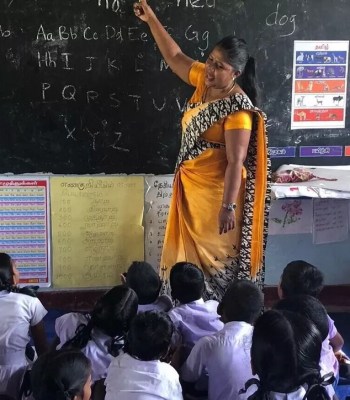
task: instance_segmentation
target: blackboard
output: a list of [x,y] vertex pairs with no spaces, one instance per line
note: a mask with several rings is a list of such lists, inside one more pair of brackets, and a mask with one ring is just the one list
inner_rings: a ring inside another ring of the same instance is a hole
[[[179,123],[183,107],[192,90],[175,77],[163,61],[146,25],[139,21],[132,13],[132,1],[120,0],[0,0],[0,172],[28,173],[39,172],[66,173],[169,173],[173,171],[180,139]],[[349,116],[346,121],[346,129],[290,131],[292,83],[293,40],[347,40],[349,35],[348,18],[350,14],[350,1],[344,0],[150,0],[162,22],[184,50],[195,59],[204,60],[212,46],[225,35],[233,33],[247,40],[252,55],[256,57],[263,96],[262,107],[269,117],[270,146],[331,145],[350,145]],[[319,164],[348,164],[349,157],[317,158]],[[298,163],[298,159],[274,159],[274,168],[283,163]],[[315,159],[303,158],[301,164],[315,164]],[[349,88],[348,84],[347,105],[349,109]]]

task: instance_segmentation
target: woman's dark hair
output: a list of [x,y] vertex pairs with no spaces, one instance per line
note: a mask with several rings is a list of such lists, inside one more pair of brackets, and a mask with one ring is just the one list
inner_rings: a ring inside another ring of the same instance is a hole
[[180,303],[185,304],[192,302],[201,298],[203,294],[205,288],[204,275],[201,269],[200,269],[194,264],[187,262],[178,262],[172,267],[169,278],[171,290],[171,294],[174,299],[180,301]]
[[126,284],[135,291],[138,297],[139,304],[149,304],[155,302],[159,295],[161,287],[161,281],[159,276],[152,266],[146,262],[134,261],[129,268],[126,275]]
[[258,88],[256,80],[255,63],[255,59],[249,55],[246,41],[238,38],[233,35],[229,35],[220,40],[215,46],[217,48],[223,52],[228,63],[233,67],[235,71],[239,71],[240,75],[237,79],[238,83],[254,105],[258,106]]
[[323,305],[321,304],[319,300],[312,296],[306,295],[300,295],[296,296],[292,296],[281,300],[273,307],[278,310],[284,310],[292,312],[299,313],[313,322],[321,334],[323,342],[327,337],[329,333],[329,325],[327,312]]
[[173,324],[169,316],[165,312],[149,311],[138,313],[131,323],[126,342],[125,351],[132,356],[144,361],[157,360],[166,356],[170,345],[173,332]]
[[322,384],[319,364],[322,341],[320,333],[314,324],[302,315],[286,311],[271,310],[263,314],[256,322],[253,334],[251,353],[251,360],[253,372],[259,376],[259,388],[249,399],[264,400],[270,391],[288,393],[296,390],[303,385],[307,386],[306,399],[311,400],[329,400],[329,396]]
[[322,272],[315,266],[303,260],[296,260],[287,264],[282,273],[280,285],[283,293],[283,297],[287,297],[302,294],[317,297],[323,288],[323,280],[324,280]]
[[31,372],[31,382],[33,397],[37,400],[73,400],[75,396],[82,396],[84,387],[91,373],[91,364],[88,358],[80,351],[73,349],[63,349],[46,353],[38,358],[33,365]]
[[0,253],[0,290],[5,290],[11,292],[19,293],[28,295],[32,297],[36,297],[36,292],[32,287],[28,287],[20,288],[13,283],[13,264],[12,266],[13,261],[11,257],[6,253]]
[[87,325],[82,325],[78,327],[76,335],[64,344],[64,347],[75,347],[81,349],[85,347],[91,338],[91,332],[93,328],[96,328],[112,338],[120,338],[124,336],[128,330],[132,318],[136,315],[138,306],[138,301],[136,293],[129,287],[122,285],[118,285],[107,292],[99,299],[91,313],[91,317]]

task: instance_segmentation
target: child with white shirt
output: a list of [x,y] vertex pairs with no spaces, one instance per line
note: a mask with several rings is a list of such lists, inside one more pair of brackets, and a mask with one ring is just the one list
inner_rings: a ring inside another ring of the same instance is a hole
[[124,337],[129,327],[131,320],[137,313],[138,302],[136,293],[131,289],[123,285],[120,285],[113,288],[103,295],[97,302],[94,308],[90,314],[74,313],[68,313],[56,319],[55,326],[55,330],[60,343],[56,349],[63,347],[68,348],[70,347],[80,349],[90,359],[92,366],[92,382],[94,383],[106,377],[108,367],[114,356],[117,355],[124,345]]
[[26,347],[32,337],[36,351],[39,355],[45,352],[47,349],[46,337],[44,328],[43,319],[47,312],[38,298],[27,288],[20,289],[17,285],[19,281],[19,273],[17,269],[15,261],[6,253],[0,253],[0,314],[1,318],[0,331],[0,393],[18,398],[22,381],[28,366],[28,362],[25,355]]
[[202,297],[205,287],[204,274],[196,265],[186,262],[178,262],[171,268],[170,277],[171,297],[179,304],[168,313],[175,326],[177,333],[181,336],[182,344],[190,350],[201,337],[213,334],[224,327],[217,312],[218,302],[213,300],[204,301]]
[[149,263],[141,261],[134,261],[129,268],[126,274],[123,274],[122,279],[128,287],[132,288],[137,294],[139,303],[138,312],[151,311],[151,310],[168,312],[172,307],[172,302],[169,296],[165,295],[159,295],[162,283],[159,276],[153,267]]
[[154,311],[147,311],[138,314],[132,321],[127,337],[125,352],[114,359],[109,367],[107,377],[105,381],[106,391],[105,400],[183,400],[182,391],[178,374],[172,366],[161,360],[166,358],[170,348],[171,339],[173,331],[173,325],[169,317],[165,313]]
[[[260,400],[329,400],[330,398],[325,389],[325,385],[331,384],[333,376],[328,380],[320,377],[320,370],[319,363],[322,340],[320,333],[315,325],[308,319],[300,314],[282,310],[269,310],[259,317],[255,324],[252,340],[251,353],[251,363],[252,371],[258,375],[258,379],[251,379],[246,382],[245,389],[241,391],[239,399]],[[234,400],[238,397],[233,397],[227,400]]]
[[239,390],[243,388],[246,381],[253,377],[250,365],[250,353],[253,330],[253,324],[261,312],[263,305],[263,295],[260,289],[249,280],[242,280],[232,283],[226,292],[218,308],[221,319],[225,324],[223,329],[210,336],[203,337],[195,345],[181,370],[181,378],[186,382],[196,382],[206,370],[208,377],[208,400],[229,400],[238,398]]
[[[324,278],[322,272],[315,266],[303,260],[297,260],[289,263],[283,270],[278,289],[278,294],[280,299],[286,298],[297,295],[309,295],[317,298],[323,288],[323,284]],[[344,343],[344,340],[336,328],[333,320],[332,320],[327,313],[328,323],[328,337],[327,339],[334,352],[340,351]],[[339,373],[339,366],[337,360],[334,359],[333,371],[335,376],[337,377]]]
[[[328,322],[327,313],[323,305],[314,297],[306,295],[299,295],[286,298],[279,301],[274,308],[278,310],[284,310],[299,313],[313,322],[321,334],[322,341],[322,345],[320,359],[320,371],[322,377],[330,373],[334,375],[334,366],[337,361],[332,348],[329,343],[328,336]],[[335,392],[333,387],[330,384],[326,389],[331,398],[334,396]]]

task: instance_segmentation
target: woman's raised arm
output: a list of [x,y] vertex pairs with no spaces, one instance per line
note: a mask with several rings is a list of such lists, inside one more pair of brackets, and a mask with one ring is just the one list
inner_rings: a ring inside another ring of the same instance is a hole
[[189,83],[189,71],[194,60],[183,53],[181,49],[178,45],[166,30],[158,19],[150,6],[148,5],[147,0],[141,0],[138,2],[134,3],[134,11],[136,16],[149,25],[152,34],[164,59],[174,73],[180,77],[184,82]]

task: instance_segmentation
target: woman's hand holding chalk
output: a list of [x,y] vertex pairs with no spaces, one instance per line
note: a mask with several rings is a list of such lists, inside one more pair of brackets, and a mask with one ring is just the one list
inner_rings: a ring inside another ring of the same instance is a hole
[[133,8],[135,15],[143,21],[146,22],[148,22],[150,17],[154,16],[153,10],[151,8],[148,4],[146,0],[140,0],[134,3],[133,4]]

